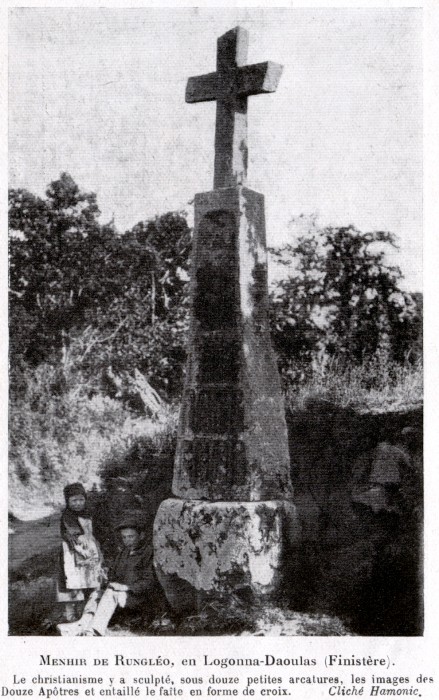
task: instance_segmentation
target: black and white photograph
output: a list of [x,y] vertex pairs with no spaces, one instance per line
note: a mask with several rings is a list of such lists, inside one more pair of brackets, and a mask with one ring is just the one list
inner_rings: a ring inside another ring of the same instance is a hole
[[150,649],[164,637],[423,637],[427,621],[424,614],[423,307],[423,8],[391,5],[384,7],[11,7],[8,12],[8,135],[9,311],[8,634],[12,637],[148,637]]

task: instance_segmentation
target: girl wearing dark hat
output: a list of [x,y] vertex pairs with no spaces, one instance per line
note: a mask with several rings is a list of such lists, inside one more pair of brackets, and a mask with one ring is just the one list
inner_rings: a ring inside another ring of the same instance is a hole
[[[102,558],[99,546],[93,534],[92,518],[87,506],[86,491],[80,482],[65,486],[64,491],[66,507],[61,516],[61,528],[62,546],[60,562],[60,573],[57,588],[57,601],[65,605],[65,618],[67,622],[74,622],[76,615],[76,604],[86,600],[82,619],[87,617],[87,607],[94,606],[94,599],[98,594],[103,578]],[[64,625],[57,626],[59,632],[64,635]],[[77,624],[81,626],[81,619]]]

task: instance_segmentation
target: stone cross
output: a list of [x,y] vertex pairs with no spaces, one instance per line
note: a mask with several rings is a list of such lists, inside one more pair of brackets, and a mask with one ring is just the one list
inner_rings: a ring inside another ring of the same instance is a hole
[[254,95],[275,92],[282,72],[282,66],[269,61],[246,66],[248,47],[248,32],[239,26],[219,37],[217,44],[217,72],[189,78],[186,91],[186,102],[191,103],[217,100],[215,146],[214,189],[246,184],[248,154],[247,137],[247,97]]
[[286,532],[297,532],[292,496],[287,428],[276,359],[271,346],[269,326],[264,196],[245,187],[247,160],[247,96],[276,90],[282,67],[269,62],[245,67],[248,33],[238,26],[218,39],[217,73],[189,79],[185,99],[192,102],[217,99],[214,190],[196,194],[190,289],[190,321],[187,368],[178,431],[172,490],[175,497],[162,502],[153,525],[156,573],[172,606],[180,610],[198,607],[214,596],[226,601],[231,592],[251,591],[255,597],[275,595],[280,586],[284,569]]

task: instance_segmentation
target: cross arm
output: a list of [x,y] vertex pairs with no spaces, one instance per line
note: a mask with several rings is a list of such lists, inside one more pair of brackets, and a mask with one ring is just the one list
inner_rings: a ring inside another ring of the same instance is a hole
[[217,100],[222,93],[226,94],[234,89],[236,95],[247,96],[275,92],[282,74],[283,66],[274,62],[268,61],[247,66],[241,66],[225,73],[223,79],[219,81],[217,72],[211,73],[189,78],[187,83],[185,101],[191,103]]
[[188,103],[194,103],[204,101],[211,101],[217,99],[217,73],[213,72],[208,74],[189,78],[186,87],[185,101]]
[[237,72],[237,94],[244,96],[249,96],[258,94],[276,92],[283,69],[282,65],[269,61],[240,67]]

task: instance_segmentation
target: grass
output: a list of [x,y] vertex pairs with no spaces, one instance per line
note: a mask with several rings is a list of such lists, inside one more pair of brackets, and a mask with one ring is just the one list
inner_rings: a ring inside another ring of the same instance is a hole
[[58,510],[63,504],[63,487],[70,482],[81,481],[87,490],[99,489],[101,480],[100,471],[103,464],[127,453],[132,445],[141,437],[148,437],[159,443],[159,435],[169,423],[175,422],[174,411],[164,405],[159,415],[152,418],[133,413],[122,402],[95,391],[90,395],[89,386],[79,378],[71,382],[67,390],[60,394],[52,391],[56,373],[54,368],[46,364],[29,373],[24,394],[11,399],[10,416],[9,493],[9,512],[20,520],[35,520]]
[[291,386],[287,391],[287,401],[292,409],[302,409],[310,399],[326,400],[342,408],[353,408],[361,412],[381,413],[389,411],[403,411],[422,406],[423,400],[423,370],[420,362],[412,366],[404,366],[381,362],[376,359],[364,365],[343,367],[338,361],[330,362],[324,366],[316,367],[311,377],[296,386]]
[[54,612],[55,582],[53,577],[41,576],[30,581],[17,581],[10,584],[8,600],[9,608],[9,633],[15,635],[41,635],[47,633],[44,621],[50,619]]

